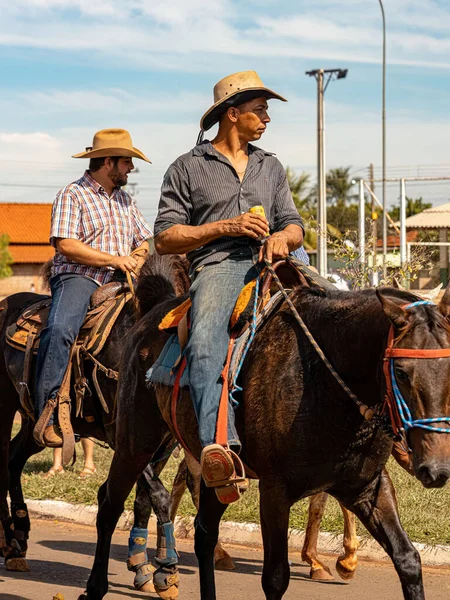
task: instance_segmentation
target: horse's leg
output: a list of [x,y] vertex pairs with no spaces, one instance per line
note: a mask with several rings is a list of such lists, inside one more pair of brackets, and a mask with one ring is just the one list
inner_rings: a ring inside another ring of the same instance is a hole
[[308,521],[306,529],[304,542],[301,555],[303,561],[307,562],[310,566],[310,575],[311,579],[319,581],[325,581],[334,579],[329,568],[319,560],[317,550],[320,527],[328,497],[327,493],[320,493],[310,497],[309,502]]
[[135,573],[133,585],[137,590],[148,593],[155,593],[155,588],[153,584],[153,573],[155,569],[148,561],[147,551],[148,533],[148,524],[151,513],[151,504],[149,495],[141,483],[140,477],[136,485],[136,496],[134,504],[134,522],[133,527],[130,532],[128,548],[127,568]]
[[23,469],[29,457],[44,450],[36,444],[33,438],[33,423],[28,419],[22,421],[22,426],[20,431],[11,442],[10,449],[9,469],[10,479],[9,489],[11,504],[11,510],[14,527],[14,537],[20,545],[21,551],[22,559],[9,560],[5,560],[8,570],[25,571],[29,570],[25,558],[28,546],[28,540],[30,528],[30,521],[27,506],[24,501],[23,492],[21,484],[21,477]]
[[4,541],[1,550],[5,560],[5,565],[8,570],[28,571],[28,566],[22,554],[22,548],[14,533],[14,522],[9,510],[7,498],[9,490],[9,469],[10,441],[12,428],[14,417],[18,404],[17,393],[11,383],[7,376],[2,374],[0,377],[0,387],[2,394],[3,400],[0,404],[1,417],[0,420],[0,520],[4,534]]
[[162,598],[166,600],[172,600],[178,597],[179,580],[178,563],[178,556],[175,545],[174,528],[170,516],[170,496],[158,476],[166,462],[159,462],[154,469],[148,465],[139,479],[139,485],[148,495],[152,507],[157,518],[157,547],[155,560],[159,567],[153,574],[153,582],[156,592]]
[[219,528],[220,520],[227,506],[219,502],[213,488],[207,488],[201,480],[200,491],[199,509],[195,521],[195,553],[198,560],[199,568],[201,600],[216,600],[214,568],[214,550],[218,540]]
[[352,502],[343,496],[337,495],[338,499],[343,501],[347,506],[361,521],[371,534],[380,544],[390,557],[399,576],[405,600],[425,600],[422,578],[420,555],[414,547],[400,523],[394,489],[388,474],[385,468],[377,481],[372,483],[370,487],[363,492],[360,497]]
[[[199,511],[200,481],[201,483],[201,472],[199,463],[190,455],[186,453],[185,460],[187,467],[187,472],[185,477],[185,481],[191,495],[195,508]],[[219,539],[217,542],[214,552],[214,562],[216,570],[222,570],[226,571],[235,570],[235,565],[232,559],[226,550],[223,548]]]
[[108,591],[108,580],[107,576],[111,539],[119,518],[123,511],[125,501],[134,485],[150,459],[150,455],[137,457],[133,456],[125,449],[119,448],[114,454],[107,480],[100,488],[98,494],[97,539],[96,553],[92,570],[87,583],[86,593],[79,596],[79,600],[102,600]]
[[344,553],[337,558],[336,565],[336,569],[340,577],[345,580],[353,579],[358,562],[357,555],[357,551],[360,544],[356,534],[356,522],[355,515],[349,511],[341,504],[340,506],[344,517],[344,537],[343,539]]
[[288,559],[288,528],[291,502],[284,485],[277,485],[268,487],[261,479],[260,484],[260,510],[261,526],[264,549],[264,562],[262,578],[262,586],[267,600],[280,600],[288,588],[290,575],[290,571]]

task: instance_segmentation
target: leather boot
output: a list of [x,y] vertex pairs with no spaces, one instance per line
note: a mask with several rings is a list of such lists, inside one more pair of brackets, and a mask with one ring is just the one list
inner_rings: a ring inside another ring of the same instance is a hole
[[57,447],[62,447],[63,443],[62,434],[61,436],[61,431],[58,425],[50,425],[45,428],[43,435],[43,440],[46,447],[56,448]]

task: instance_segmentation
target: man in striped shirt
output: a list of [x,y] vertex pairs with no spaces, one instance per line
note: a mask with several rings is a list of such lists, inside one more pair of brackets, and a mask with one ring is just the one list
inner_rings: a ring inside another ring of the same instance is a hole
[[[66,369],[71,347],[86,316],[91,294],[100,286],[113,280],[115,270],[133,273],[137,266],[137,261],[131,254],[132,250],[142,247],[148,248],[146,240],[152,237],[152,233],[132,198],[121,188],[127,183],[128,175],[134,168],[133,157],[150,162],[143,153],[133,147],[129,133],[119,129],[101,130],[95,134],[92,147],[73,157],[90,159],[89,168],[81,178],[59,191],[53,205],[51,224],[50,242],[56,248],[50,282],[52,301],[47,326],[42,330],[37,360],[36,389],[36,411],[37,421],[42,414],[49,398],[56,398]],[[55,447],[63,445],[59,428],[51,415],[43,434],[44,445]]]
[[[201,119],[202,132],[219,122],[219,132],[211,142],[205,141],[175,161],[165,175],[155,227],[155,248],[160,253],[186,253],[191,263],[191,331],[186,350],[191,392],[199,424],[199,435],[203,449],[201,458],[202,474],[207,485],[215,488],[218,499],[227,504],[239,498],[239,490],[234,480],[245,474],[237,455],[240,445],[234,422],[233,409],[229,409],[228,446],[224,448],[215,443],[216,420],[221,393],[221,374],[229,342],[229,320],[239,293],[246,283],[255,278],[258,272],[257,262],[264,257],[271,261],[283,258],[302,245],[303,223],[294,205],[283,167],[273,155],[251,144],[262,136],[270,121],[267,102],[269,98],[285,99],[264,86],[255,71],[234,74],[220,81],[214,88],[214,104]],[[250,207],[262,204],[267,218],[249,212]]]

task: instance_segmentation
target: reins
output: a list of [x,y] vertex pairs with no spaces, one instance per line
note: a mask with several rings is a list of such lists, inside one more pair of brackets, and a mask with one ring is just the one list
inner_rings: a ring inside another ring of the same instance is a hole
[[[388,405],[392,423],[395,434],[405,438],[409,430],[413,428],[419,428],[440,433],[450,433],[450,427],[446,428],[435,426],[436,423],[446,423],[450,425],[450,417],[443,417],[419,419],[413,419],[412,414],[401,392],[395,376],[395,359],[400,358],[426,359],[445,358],[450,358],[450,348],[422,349],[418,349],[398,348],[394,347],[395,342],[393,325],[392,324],[389,331],[387,347],[385,351],[384,364],[383,369],[386,381],[386,401]],[[423,305],[434,305],[432,301],[422,300],[403,306],[403,310],[408,310],[416,306]]]
[[[393,324],[389,327],[388,342],[385,352],[383,369],[386,383],[385,405],[388,409],[390,417],[390,424],[383,413],[385,407],[380,412],[377,407],[371,408],[360,401],[339,375],[329,361],[299,314],[269,261],[265,258],[265,264],[272,277],[287,303],[296,321],[327,368],[344,391],[355,403],[366,420],[373,422],[391,436],[404,441],[408,451],[411,451],[407,442],[407,433],[409,429],[418,428],[440,433],[450,433],[450,428],[436,427],[435,423],[446,423],[450,425],[450,417],[443,417],[420,419],[413,419],[411,412],[400,390],[395,377],[395,359],[400,358],[428,359],[441,358],[450,358],[450,348],[425,349],[394,348],[395,340]],[[403,310],[408,310],[416,306],[428,304],[435,305],[432,301],[422,300],[403,306]]]

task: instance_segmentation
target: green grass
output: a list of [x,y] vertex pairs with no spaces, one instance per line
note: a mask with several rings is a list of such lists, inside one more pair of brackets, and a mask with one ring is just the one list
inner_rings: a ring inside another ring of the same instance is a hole
[[[391,459],[388,466],[397,492],[400,515],[405,528],[413,540],[433,544],[450,544],[450,486],[437,490],[425,490],[418,481],[407,474]],[[78,474],[83,466],[81,445],[77,445],[78,459],[73,467],[68,467],[64,474],[48,479],[41,477],[52,466],[52,451],[46,448],[38,455],[29,460],[24,470],[23,483],[25,497],[36,499],[53,499],[74,503],[95,504],[98,487],[106,479],[113,451],[95,446],[94,457],[97,468],[97,474],[86,480],[78,480]],[[225,520],[243,522],[259,522],[258,493],[258,482],[251,482],[250,488],[240,501],[230,506],[225,513]],[[323,521],[322,530],[341,534],[343,530],[343,521],[338,503],[330,498]],[[301,529],[306,526],[308,504],[306,500],[296,504],[291,511],[291,527]],[[162,475],[163,482],[170,489],[179,462],[172,457]],[[181,516],[195,515],[195,510],[187,492],[183,498],[179,512]],[[125,507],[132,510],[134,494],[130,494]],[[359,533],[365,535],[365,529],[359,524]]]

